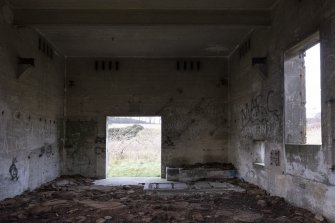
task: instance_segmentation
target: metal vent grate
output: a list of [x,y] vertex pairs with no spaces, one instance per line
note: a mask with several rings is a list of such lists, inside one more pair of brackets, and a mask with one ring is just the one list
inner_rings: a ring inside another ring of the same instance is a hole
[[120,69],[120,65],[119,61],[105,60],[96,60],[94,64],[94,67],[95,71],[118,71]]
[[38,39],[38,47],[39,51],[40,51],[44,54],[51,59],[53,59],[54,55],[54,50],[53,48],[44,38],[40,37]]
[[179,71],[200,71],[201,69],[201,65],[202,65],[200,61],[198,59],[197,61],[193,60],[178,60],[180,61],[176,61],[176,69]]
[[251,49],[251,40],[250,38],[243,43],[241,45],[239,49],[239,58],[242,59]]

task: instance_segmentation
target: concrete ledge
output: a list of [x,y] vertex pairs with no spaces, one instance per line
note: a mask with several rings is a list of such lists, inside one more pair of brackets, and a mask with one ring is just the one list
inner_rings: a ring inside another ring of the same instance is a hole
[[238,171],[234,170],[223,170],[208,168],[204,168],[186,169],[182,169],[182,167],[179,171],[179,181],[184,182],[189,182],[196,181],[204,179],[221,179],[232,178],[236,177]]
[[203,165],[204,166],[199,166],[193,167],[195,166],[179,168],[177,167],[166,167],[166,179],[169,181],[192,182],[201,180],[212,179],[222,179],[233,178],[237,176],[237,170],[232,166],[226,167]]

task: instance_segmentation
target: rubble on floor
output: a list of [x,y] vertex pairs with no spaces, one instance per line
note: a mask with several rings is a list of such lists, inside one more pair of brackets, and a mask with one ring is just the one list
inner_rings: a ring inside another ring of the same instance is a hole
[[252,185],[242,182],[237,179],[232,179],[225,182],[200,182],[193,185],[206,187],[210,186],[223,187],[229,185],[233,185],[244,190],[239,191],[227,190],[221,194],[208,192],[204,193],[184,193],[171,196],[158,196],[145,193],[142,186],[104,186],[94,185],[92,179],[77,177],[63,177],[51,182],[32,192],[28,192],[14,198],[0,202],[0,222],[88,222],[98,223],[119,222],[213,222],[290,222],[327,222],[322,216],[299,208],[295,208],[278,197],[271,197],[262,190]]

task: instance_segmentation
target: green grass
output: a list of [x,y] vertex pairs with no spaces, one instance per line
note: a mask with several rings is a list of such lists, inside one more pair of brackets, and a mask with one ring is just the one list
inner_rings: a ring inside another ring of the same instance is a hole
[[110,164],[109,166],[108,177],[160,177],[160,171],[161,171],[159,162],[149,161],[141,162],[137,161],[125,160],[113,160]]
[[133,125],[110,128],[108,131],[107,151],[108,150],[107,158],[108,162],[107,171],[107,177],[159,177],[161,172],[161,167],[160,163],[161,157],[161,126],[145,124],[147,125]]

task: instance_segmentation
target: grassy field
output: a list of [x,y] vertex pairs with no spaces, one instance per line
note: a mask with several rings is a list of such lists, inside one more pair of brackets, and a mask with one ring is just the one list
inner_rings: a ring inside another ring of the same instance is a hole
[[150,161],[146,162],[136,162],[128,160],[114,160],[110,162],[110,166],[108,174],[107,173],[108,177],[122,177],[126,176],[133,177],[160,177],[160,173],[161,173],[160,169],[161,165],[160,162],[154,162]]
[[160,125],[151,124],[131,125],[117,125],[109,129],[108,141],[107,144],[108,154],[107,177],[159,177],[161,170],[161,130]]

